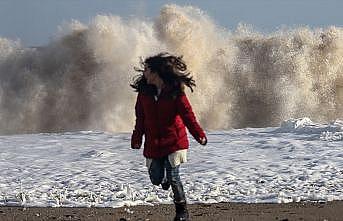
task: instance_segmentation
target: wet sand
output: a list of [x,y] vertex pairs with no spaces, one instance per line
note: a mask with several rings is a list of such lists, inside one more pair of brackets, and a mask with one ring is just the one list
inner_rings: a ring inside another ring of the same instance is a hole
[[[343,201],[334,201],[325,203],[311,203],[307,202],[283,204],[254,204],[232,203],[206,204],[197,204],[189,205],[190,217],[193,221],[225,220],[236,221],[261,220],[266,221],[270,220],[279,221],[306,220],[313,221],[313,220],[328,221],[343,221]],[[45,220],[64,221],[123,221],[127,220],[136,221],[156,221],[173,220],[174,214],[174,209],[173,205],[157,205],[155,206],[143,206],[112,208],[46,208],[28,207],[30,208],[18,207],[0,207],[0,221],[14,221],[18,220],[25,221],[41,221]]]

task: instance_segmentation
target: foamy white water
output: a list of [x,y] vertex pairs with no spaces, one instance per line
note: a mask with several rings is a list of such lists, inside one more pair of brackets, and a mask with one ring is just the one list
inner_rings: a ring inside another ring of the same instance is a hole
[[[181,174],[188,201],[192,203],[239,202],[265,202],[282,203],[304,201],[320,201],[343,200],[343,157],[342,153],[343,129],[343,122],[339,121],[329,124],[317,124],[305,118],[285,121],[281,127],[250,128],[222,131],[213,131],[208,133],[209,144],[203,148],[192,139],[188,163],[182,165]],[[149,180],[142,150],[130,150],[130,133],[109,133],[89,131],[78,132],[34,134],[0,136],[0,205],[47,206],[64,206],[71,207],[78,206],[119,207],[125,205],[172,203],[172,191],[164,191],[159,187],[154,187]]]
[[126,20],[114,15],[101,15],[94,17],[88,25],[76,21],[61,26],[60,30],[48,45],[38,48],[23,48],[19,42],[0,38],[0,134],[6,134],[85,130],[95,130],[117,132],[131,131],[134,118],[133,108],[136,94],[128,86],[134,75],[133,67],[138,65],[140,55],[144,58],[162,51],[183,55],[198,85],[194,93],[189,95],[200,122],[205,128],[220,130],[233,128],[277,126],[282,120],[307,116],[319,122],[327,122],[343,117],[343,28],[334,26],[323,29],[312,29],[305,27],[281,30],[268,34],[259,33],[247,25],[238,25],[237,30],[226,30],[218,26],[205,12],[193,7],[182,7],[175,5],[168,5],[162,8],[159,17],[143,20],[134,18]]

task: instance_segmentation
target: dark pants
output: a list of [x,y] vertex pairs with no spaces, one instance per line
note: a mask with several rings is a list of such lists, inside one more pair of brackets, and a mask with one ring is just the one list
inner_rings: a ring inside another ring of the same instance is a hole
[[170,184],[171,185],[174,196],[174,202],[177,203],[181,203],[186,201],[182,183],[180,179],[179,170],[179,166],[177,166],[173,168],[170,163],[168,159],[168,157],[165,157],[161,158],[153,159],[149,169],[150,181],[151,179],[152,184],[156,185],[160,185],[162,183],[163,179],[165,176],[165,170],[167,177],[166,175],[167,180]]

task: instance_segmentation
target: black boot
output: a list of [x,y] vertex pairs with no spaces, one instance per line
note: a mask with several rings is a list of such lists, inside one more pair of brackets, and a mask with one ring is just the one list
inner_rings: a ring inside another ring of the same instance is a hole
[[177,203],[175,202],[176,215],[174,219],[174,221],[187,221],[189,220],[189,216],[186,204],[186,202]]
[[168,190],[170,187],[171,186],[168,180],[167,179],[163,179],[162,183],[161,184],[163,190]]

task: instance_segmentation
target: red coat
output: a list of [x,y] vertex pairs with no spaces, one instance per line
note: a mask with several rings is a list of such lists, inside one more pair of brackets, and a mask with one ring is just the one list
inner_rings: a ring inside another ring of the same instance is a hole
[[141,146],[142,142],[142,136],[145,135],[144,151],[143,152],[144,156],[148,158],[158,158],[166,156],[178,150],[188,149],[189,143],[185,127],[185,124],[189,131],[196,140],[200,143],[202,138],[206,138],[206,136],[196,119],[191,106],[184,92],[176,97],[171,96],[165,91],[163,89],[157,101],[155,100],[154,96],[139,92],[135,106],[136,118],[136,124],[132,136],[131,145],[137,145]]

